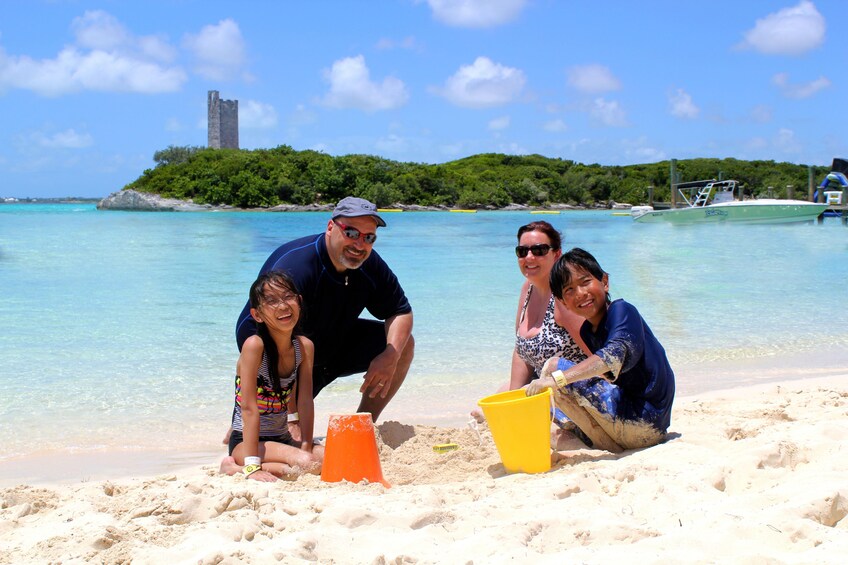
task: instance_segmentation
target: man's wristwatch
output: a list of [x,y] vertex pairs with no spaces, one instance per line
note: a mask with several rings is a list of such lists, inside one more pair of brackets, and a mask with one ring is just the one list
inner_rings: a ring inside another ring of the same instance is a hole
[[247,465],[243,467],[243,472],[246,477],[257,471],[261,470],[261,465],[253,464],[249,465]]

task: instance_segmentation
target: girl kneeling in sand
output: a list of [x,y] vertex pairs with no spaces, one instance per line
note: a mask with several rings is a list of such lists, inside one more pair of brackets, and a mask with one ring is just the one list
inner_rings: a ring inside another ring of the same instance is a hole
[[546,362],[540,379],[531,382],[525,391],[528,396],[538,394],[549,388],[555,391],[554,402],[589,438],[595,447],[614,452],[654,445],[663,440],[669,424],[675,388],[674,375],[662,347],[635,307],[620,299],[609,301],[609,278],[592,255],[576,247],[561,256],[551,270],[550,286],[554,295],[572,312],[586,319],[580,330],[581,337],[593,354],[587,359],[576,364],[559,357],[553,357]]
[[[221,472],[231,475],[241,471],[250,479],[262,481],[276,481],[278,477],[293,477],[303,472],[320,473],[324,448],[313,445],[314,406],[312,392],[313,342],[295,332],[302,313],[302,300],[292,279],[281,271],[271,271],[260,276],[250,288],[251,315],[257,323],[257,333],[245,341],[237,363],[235,382],[235,406],[229,443],[229,455],[221,463]],[[288,429],[288,407],[296,405],[302,440],[296,443]]]

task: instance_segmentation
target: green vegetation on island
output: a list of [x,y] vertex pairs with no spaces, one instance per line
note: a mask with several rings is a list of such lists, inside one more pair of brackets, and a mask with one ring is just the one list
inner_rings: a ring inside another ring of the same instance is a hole
[[[349,155],[334,157],[312,150],[297,151],[286,145],[270,149],[244,150],[171,146],[154,154],[156,165],[124,188],[210,205],[228,205],[243,208],[271,207],[283,204],[304,205],[335,202],[349,194],[366,198],[383,208],[398,204],[467,208],[504,207],[510,205],[545,206],[553,204],[586,205],[612,201],[633,204],[647,203],[651,186],[655,201],[669,201],[671,161],[639,165],[617,166],[587,165],[568,160],[531,155],[480,154],[442,164],[425,164],[394,161],[371,155]],[[806,199],[811,170],[814,181],[826,174],[830,168],[769,161],[700,158],[676,161],[677,182],[714,178],[738,180],[747,196],[764,196],[771,186],[775,197],[787,198],[787,185],[794,187],[795,197]]]

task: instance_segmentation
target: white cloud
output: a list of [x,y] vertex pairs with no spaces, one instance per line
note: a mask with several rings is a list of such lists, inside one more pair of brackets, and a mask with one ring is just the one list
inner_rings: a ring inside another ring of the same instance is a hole
[[118,20],[110,14],[101,10],[85,11],[83,16],[75,18],[72,22],[71,26],[76,38],[76,45],[82,48],[97,51],[120,53],[126,56],[140,55],[144,58],[164,62],[172,62],[176,57],[176,50],[170,45],[165,37],[152,35],[144,36],[135,36]]
[[101,51],[83,53],[73,48],[66,48],[53,60],[34,60],[28,57],[6,57],[0,52],[0,88],[17,88],[33,91],[44,96],[56,96],[83,90],[121,92],[162,93],[178,90],[186,80],[186,74],[178,67],[164,68],[154,63]]
[[778,149],[786,153],[797,153],[802,149],[800,142],[795,137],[794,131],[786,128],[780,128],[775,136],[773,140],[773,145]]
[[633,161],[642,163],[657,162],[667,159],[667,156],[665,152],[659,149],[651,147],[645,147],[627,151],[626,153]]
[[317,122],[317,115],[303,104],[299,104],[295,107],[294,111],[289,114],[287,120],[291,125],[296,126],[308,125]]
[[511,143],[499,145],[497,152],[510,155],[529,155],[532,153],[527,148],[515,142],[511,142]]
[[196,60],[195,71],[202,76],[211,80],[227,80],[243,73],[243,69],[246,59],[246,47],[238,24],[231,19],[225,19],[214,25],[204,26],[198,34],[186,34],[183,40],[184,47],[192,53]]
[[825,37],[826,25],[825,19],[817,10],[814,4],[808,0],[802,0],[797,6],[785,8],[756,21],[755,26],[744,34],[744,40],[738,47],[750,49],[766,54],[779,55],[799,55],[818,47],[823,43]]
[[409,100],[409,93],[404,83],[399,79],[392,77],[387,77],[380,83],[372,82],[370,78],[370,72],[362,55],[341,59],[334,62],[331,69],[324,71],[325,78],[330,84],[330,90],[323,99],[321,103],[334,108],[354,108],[369,112],[397,108],[404,105]]
[[405,152],[408,148],[408,144],[405,139],[395,134],[389,134],[388,136],[382,137],[376,141],[375,148],[378,153],[387,153],[396,154]]
[[513,101],[522,93],[526,80],[524,72],[519,69],[508,67],[495,63],[486,57],[478,57],[472,65],[463,66],[453,75],[447,79],[444,88],[430,88],[431,92],[442,95],[455,105],[472,108],[479,108],[499,106]]
[[744,145],[750,151],[758,151],[764,149],[768,146],[767,140],[761,137],[757,136],[749,139]]
[[71,26],[76,36],[78,45],[85,48],[108,51],[120,49],[132,41],[131,35],[118,20],[106,12],[99,10],[85,12],[83,16],[75,18],[72,22]]
[[55,148],[78,149],[93,145],[93,139],[91,135],[78,133],[73,129],[68,129],[64,131],[51,134],[46,134],[42,132],[36,132],[32,134],[31,139],[36,145],[47,148]]
[[622,127],[627,125],[626,115],[618,101],[608,101],[602,98],[596,98],[593,102],[589,112],[591,117],[597,122],[605,126],[616,127]]
[[690,95],[682,89],[678,89],[668,96],[669,100],[670,111],[673,116],[680,118],[693,119],[697,118],[700,112],[699,107],[694,104]]
[[772,121],[772,110],[769,106],[763,105],[757,105],[751,109],[750,116],[753,121],[759,123],[766,123]]
[[642,136],[636,139],[622,141],[623,149],[625,155],[629,161],[637,163],[650,163],[665,160],[667,157],[666,153],[662,150],[648,145],[648,141],[646,137]]
[[113,16],[101,11],[89,11],[71,23],[76,36],[76,44],[65,47],[55,58],[36,60],[27,56],[10,56],[0,49],[0,89],[15,88],[32,91],[45,96],[56,96],[84,90],[98,91],[156,93],[177,91],[187,80],[185,72],[179,67],[162,65],[173,59],[175,51],[163,40],[152,36],[142,37],[133,36]]
[[621,88],[621,83],[612,73],[607,67],[597,64],[588,64],[590,65],[574,66],[567,70],[567,81],[570,86],[581,92],[593,94],[618,90]]
[[746,151],[750,154],[762,155],[771,160],[776,152],[792,156],[796,158],[803,153],[804,147],[802,143],[797,139],[793,130],[786,128],[781,128],[769,138],[760,136],[750,138],[744,141],[743,146]]
[[543,125],[543,129],[547,131],[557,133],[566,131],[568,128],[565,122],[561,119],[557,119],[547,122]]
[[510,125],[511,120],[509,116],[503,116],[490,120],[488,124],[488,129],[491,131],[498,131],[502,130],[507,129]]
[[396,40],[389,38],[381,38],[377,43],[375,47],[379,50],[392,50],[396,49],[417,50],[421,47],[413,36],[407,36],[400,40]]
[[270,129],[276,127],[278,122],[278,116],[276,110],[272,105],[259,102],[252,100],[248,100],[243,102],[239,101],[239,126],[249,129]]
[[831,81],[823,76],[813,81],[803,84],[790,84],[788,73],[778,73],[772,77],[772,83],[776,85],[786,97],[790,98],[799,99],[809,98],[819,91],[832,85]]
[[512,21],[520,14],[528,0],[427,0],[435,19],[449,26],[475,28],[484,28],[498,26]]
[[68,129],[54,134],[48,138],[44,139],[42,145],[47,147],[66,148],[77,149],[91,146],[94,142],[92,136],[86,133],[81,134],[72,129]]

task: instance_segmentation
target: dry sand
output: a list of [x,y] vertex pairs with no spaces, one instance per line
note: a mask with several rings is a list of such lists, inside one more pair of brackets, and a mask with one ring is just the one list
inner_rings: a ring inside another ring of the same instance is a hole
[[[635,563],[845,563],[848,555],[848,375],[711,393],[677,400],[668,442],[651,448],[614,455],[569,443],[548,473],[506,475],[488,429],[436,428],[388,421],[379,426],[383,475],[393,485],[389,490],[378,484],[324,483],[314,476],[268,484],[218,474],[218,460],[202,467],[143,479],[119,479],[63,485],[19,486],[0,490],[0,563],[476,563],[608,563],[614,560]],[[431,446],[449,441],[460,445],[460,450],[436,454]]]

